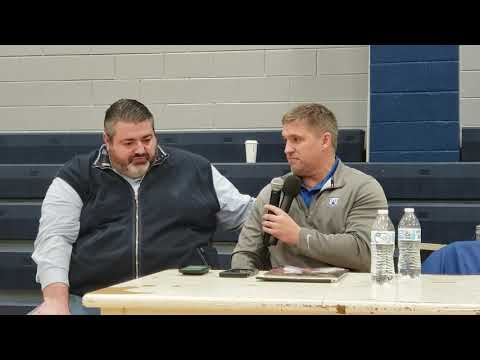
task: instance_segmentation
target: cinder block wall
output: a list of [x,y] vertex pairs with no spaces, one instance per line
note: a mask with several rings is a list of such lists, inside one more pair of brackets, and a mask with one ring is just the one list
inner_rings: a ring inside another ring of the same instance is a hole
[[461,127],[480,127],[480,45],[460,45],[460,121]]
[[369,47],[356,45],[197,45],[101,46],[93,45],[71,46],[14,46],[0,46],[0,132],[59,131],[102,131],[104,110],[115,100],[124,97],[137,98],[151,108],[156,118],[156,127],[160,130],[198,130],[273,129],[280,128],[281,115],[299,102],[322,102],[336,113],[340,128],[367,128],[368,74]]
[[370,83],[371,87],[370,161],[459,161],[459,45],[376,45],[371,47]]

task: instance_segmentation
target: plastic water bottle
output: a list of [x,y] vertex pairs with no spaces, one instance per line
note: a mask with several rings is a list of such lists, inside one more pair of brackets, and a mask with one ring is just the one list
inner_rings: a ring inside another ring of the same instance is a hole
[[378,284],[388,283],[393,280],[395,274],[393,258],[395,243],[395,229],[388,215],[388,209],[382,209],[378,210],[377,217],[372,225],[371,234],[371,277],[374,282]]
[[399,273],[402,277],[419,278],[421,271],[421,259],[420,254],[421,232],[421,227],[419,221],[415,216],[413,208],[406,208],[398,226],[398,238],[399,256],[398,267]]

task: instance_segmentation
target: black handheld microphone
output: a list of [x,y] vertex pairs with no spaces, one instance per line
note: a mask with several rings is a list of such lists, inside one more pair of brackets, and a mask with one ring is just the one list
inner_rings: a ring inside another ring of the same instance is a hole
[[[293,201],[300,191],[301,187],[301,180],[298,176],[294,175],[290,175],[290,176],[286,178],[282,190],[284,194],[280,207],[284,211],[288,214],[290,208]],[[275,237],[271,237],[269,245],[276,245],[278,241]]]
[[[278,177],[271,180],[271,193],[270,200],[269,204],[273,205],[277,207],[279,206],[281,196],[282,188],[284,184],[284,180],[282,178]],[[263,243],[267,245],[271,242],[270,239],[271,235],[267,233],[264,233],[263,239]],[[268,213],[270,214],[273,212],[269,211]]]

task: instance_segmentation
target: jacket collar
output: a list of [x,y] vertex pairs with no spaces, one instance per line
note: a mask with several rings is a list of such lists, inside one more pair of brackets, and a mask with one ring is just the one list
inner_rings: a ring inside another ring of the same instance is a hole
[[[112,169],[112,168],[109,156],[106,145],[103,143],[98,151],[98,155],[94,161],[92,166],[101,169]],[[154,160],[152,163],[151,167],[156,166],[163,163],[170,155],[158,144]]]
[[[336,169],[333,175],[325,184],[322,188],[322,191],[328,189],[334,190],[333,189],[344,187],[345,183],[345,166],[342,161],[339,158],[338,164]],[[291,171],[281,177],[284,179],[294,173]]]

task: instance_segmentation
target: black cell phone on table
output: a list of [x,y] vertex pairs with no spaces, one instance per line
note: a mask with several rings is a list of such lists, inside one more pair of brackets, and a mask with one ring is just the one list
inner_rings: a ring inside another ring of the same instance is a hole
[[198,248],[194,249],[196,250],[203,263],[202,265],[192,265],[184,266],[179,269],[179,272],[185,275],[202,275],[208,273],[210,269],[210,267],[204,256],[204,252],[203,248]]
[[239,278],[246,278],[254,275],[258,273],[258,270],[254,269],[246,269],[236,268],[234,269],[230,269],[223,271],[222,270],[219,274],[220,277]]
[[208,265],[188,265],[190,266],[186,266],[179,269],[179,272],[185,275],[202,275],[208,273],[210,269]]

